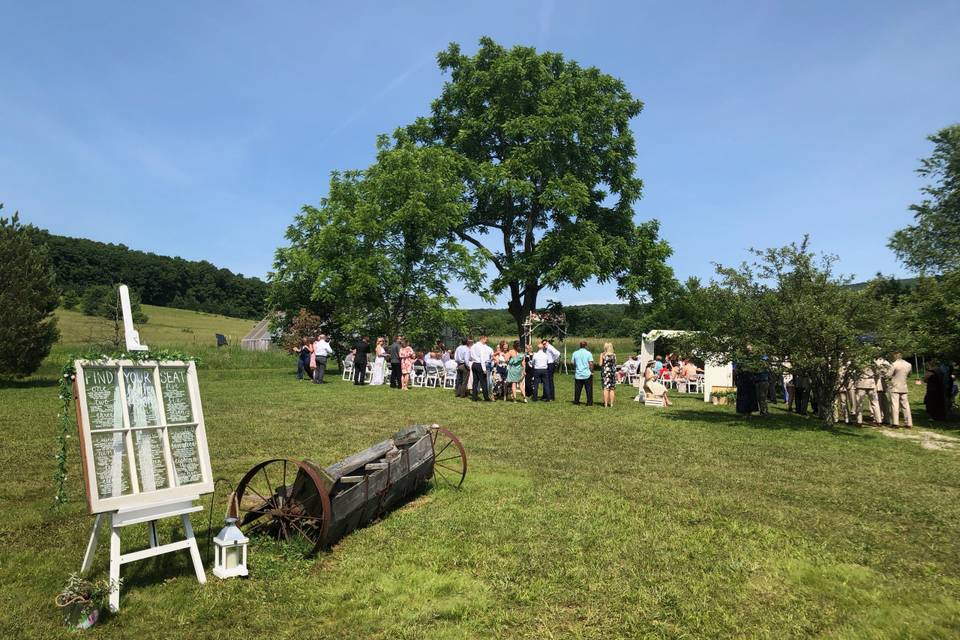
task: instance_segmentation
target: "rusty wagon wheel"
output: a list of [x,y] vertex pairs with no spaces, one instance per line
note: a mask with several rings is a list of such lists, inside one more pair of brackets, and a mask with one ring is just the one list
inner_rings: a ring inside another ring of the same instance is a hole
[[238,485],[236,491],[239,513],[238,523],[245,534],[265,534],[283,541],[302,539],[311,546],[306,555],[311,556],[321,549],[325,542],[329,530],[332,513],[329,495],[318,471],[309,463],[286,459],[273,459],[259,463],[249,470]]
[[433,477],[438,479],[443,483],[458,490],[463,483],[467,470],[467,457],[464,447],[458,438],[448,430],[435,425],[430,428],[430,432],[433,450]]

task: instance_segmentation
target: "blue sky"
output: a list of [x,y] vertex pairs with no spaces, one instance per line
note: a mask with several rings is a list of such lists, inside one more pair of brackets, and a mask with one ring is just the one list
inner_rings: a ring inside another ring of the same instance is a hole
[[[918,199],[917,160],[930,152],[925,136],[960,119],[960,2],[847,2],[763,3],[564,2],[234,3],[4,2],[0,10],[0,200],[26,220],[57,233],[123,243],[133,248],[209,261],[248,275],[265,276],[287,225],[303,203],[316,203],[326,192],[330,170],[365,167],[373,158],[375,137],[426,113],[444,81],[434,56],[453,40],[472,53],[480,36],[555,51],[621,78],[646,107],[633,124],[638,147],[637,172],[645,181],[644,197],[636,204],[637,220],[657,218],[675,253],[670,262],[679,277],[712,275],[712,262],[737,263],[750,247],[779,246],[811,233],[814,249],[839,254],[841,270],[865,279],[877,271],[903,274],[885,243],[891,233],[911,221],[907,206]],[[612,285],[542,294],[569,303],[616,301]],[[463,306],[478,306],[477,297],[462,295]]]

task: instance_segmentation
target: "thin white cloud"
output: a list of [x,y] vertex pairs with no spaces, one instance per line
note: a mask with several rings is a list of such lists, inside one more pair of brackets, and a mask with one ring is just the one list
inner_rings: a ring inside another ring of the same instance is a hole
[[357,121],[369,112],[371,108],[380,102],[390,93],[401,86],[412,76],[433,60],[433,57],[421,57],[418,61],[396,76],[371,98],[352,113],[347,118],[334,128],[319,142],[321,146]]

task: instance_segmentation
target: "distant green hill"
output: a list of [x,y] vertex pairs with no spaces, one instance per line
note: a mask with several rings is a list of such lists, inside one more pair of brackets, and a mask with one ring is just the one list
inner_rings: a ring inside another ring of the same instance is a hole
[[[916,287],[919,280],[918,278],[886,278],[887,282],[894,283],[898,287],[904,291],[909,291]],[[853,283],[848,286],[852,289],[857,290],[865,288],[871,281],[864,281],[866,282]]]
[[37,230],[34,235],[34,242],[47,244],[58,287],[62,293],[74,292],[80,296],[90,285],[109,285],[123,283],[139,294],[143,303],[260,320],[265,314],[265,304],[268,285],[258,278],[247,277],[216,266],[206,261],[193,261],[131,249],[121,244],[112,244],[86,239],[55,235],[43,230]]
[[[255,321],[202,312],[148,305],[144,304],[142,308],[148,317],[148,322],[137,327],[142,342],[150,346],[187,347],[196,345],[205,346],[216,346],[215,334],[220,333],[228,337],[230,345],[239,345],[240,340],[254,327]],[[61,334],[60,344],[73,347],[105,343],[113,336],[113,323],[106,319],[84,315],[78,311],[58,309],[56,313]]]

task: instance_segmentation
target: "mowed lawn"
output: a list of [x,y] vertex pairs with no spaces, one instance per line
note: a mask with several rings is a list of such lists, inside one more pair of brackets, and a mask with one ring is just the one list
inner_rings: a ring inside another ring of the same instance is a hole
[[[571,378],[560,377],[557,404],[472,403],[454,398],[451,391],[358,388],[338,380],[322,387],[294,381],[292,357],[205,351],[200,380],[215,475],[235,483],[255,462],[281,456],[309,458],[326,465],[380,440],[407,424],[437,422],[459,434],[468,450],[470,469],[462,491],[431,490],[374,525],[350,535],[330,552],[309,560],[271,542],[259,541],[251,549],[249,580],[195,582],[185,552],[125,566],[121,613],[86,635],[104,638],[485,638],[796,638],[952,638],[960,635],[960,450],[931,450],[863,428],[841,426],[828,430],[775,408],[770,419],[739,420],[731,409],[680,396],[674,408],[658,410],[630,402],[631,390],[622,386],[614,409],[570,406]],[[0,387],[2,541],[0,625],[6,637],[76,637],[60,628],[53,597],[69,572],[79,567],[93,518],[85,514],[75,440],[71,440],[71,502],[61,514],[50,511],[57,416],[56,365],[53,357],[40,376]],[[105,574],[107,538],[103,536],[94,571]],[[207,511],[192,518],[199,536],[207,537]],[[146,544],[145,531],[134,531],[125,545]],[[226,503],[218,498],[214,529]],[[167,540],[174,526],[164,523],[160,534]]]

